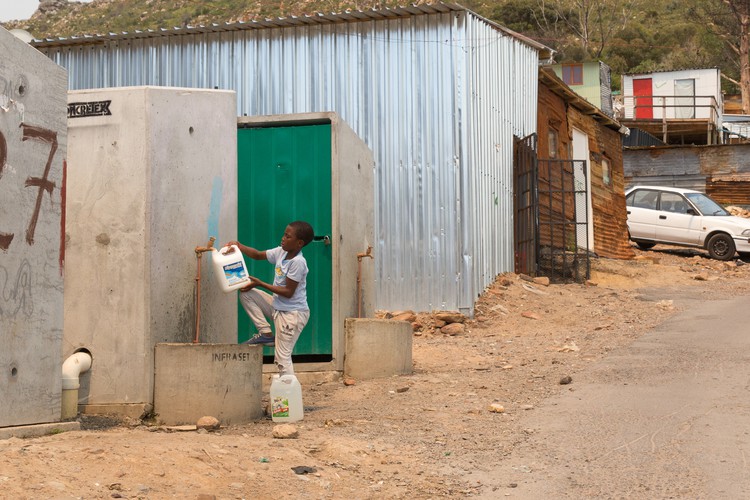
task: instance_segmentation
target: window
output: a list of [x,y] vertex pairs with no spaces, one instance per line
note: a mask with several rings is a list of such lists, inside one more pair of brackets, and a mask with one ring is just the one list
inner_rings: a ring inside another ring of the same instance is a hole
[[686,213],[689,206],[682,196],[679,193],[663,192],[660,199],[660,210],[675,213]]
[[655,210],[657,205],[657,201],[659,193],[657,191],[647,190],[636,190],[628,195],[626,199],[626,205],[629,206],[639,208],[645,208]]
[[602,158],[601,162],[602,166],[602,179],[605,186],[611,186],[612,181],[611,178],[611,174],[610,161],[606,158]]
[[568,85],[583,85],[583,64],[568,64],[562,66],[562,78],[564,82]]
[[551,159],[555,159],[559,156],[557,154],[558,144],[558,131],[552,128],[548,128],[548,157]]

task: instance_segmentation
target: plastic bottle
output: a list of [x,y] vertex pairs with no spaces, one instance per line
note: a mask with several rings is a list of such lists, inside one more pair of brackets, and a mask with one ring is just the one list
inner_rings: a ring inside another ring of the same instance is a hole
[[295,375],[283,375],[273,374],[270,390],[270,397],[272,420],[275,422],[294,422],[302,420],[304,412],[302,399],[301,386]]
[[224,247],[219,250],[213,250],[211,253],[215,274],[220,286],[225,293],[231,292],[247,285],[249,281],[249,274],[242,254],[236,244],[229,247]]

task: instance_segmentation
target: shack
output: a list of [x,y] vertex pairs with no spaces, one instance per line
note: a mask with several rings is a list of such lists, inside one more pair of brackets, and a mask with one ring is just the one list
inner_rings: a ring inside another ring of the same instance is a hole
[[374,207],[350,207],[375,211],[375,307],[382,309],[458,309],[471,314],[474,300],[498,273],[514,270],[513,223],[513,140],[536,131],[538,63],[552,56],[547,47],[496,24],[456,4],[440,3],[407,7],[147,31],[37,40],[32,45],[68,71],[71,90],[135,86],[163,86],[236,90],[238,117],[335,111],[374,152]]

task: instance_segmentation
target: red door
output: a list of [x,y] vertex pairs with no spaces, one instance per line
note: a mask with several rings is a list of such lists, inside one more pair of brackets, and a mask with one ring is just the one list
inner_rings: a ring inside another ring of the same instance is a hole
[[644,78],[642,79],[633,79],[633,90],[635,106],[635,119],[653,119],[652,78]]

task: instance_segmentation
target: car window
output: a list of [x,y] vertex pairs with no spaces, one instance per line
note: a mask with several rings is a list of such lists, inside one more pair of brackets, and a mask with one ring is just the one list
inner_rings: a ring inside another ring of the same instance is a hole
[[675,213],[687,213],[689,205],[685,199],[679,193],[666,192],[662,192],[660,198],[660,210]]
[[730,215],[723,207],[707,196],[702,193],[687,193],[686,195],[691,202],[698,208],[702,215],[707,216],[726,216]]
[[631,207],[651,209],[655,210],[657,206],[658,192],[650,190],[637,190],[626,197],[626,204]]

